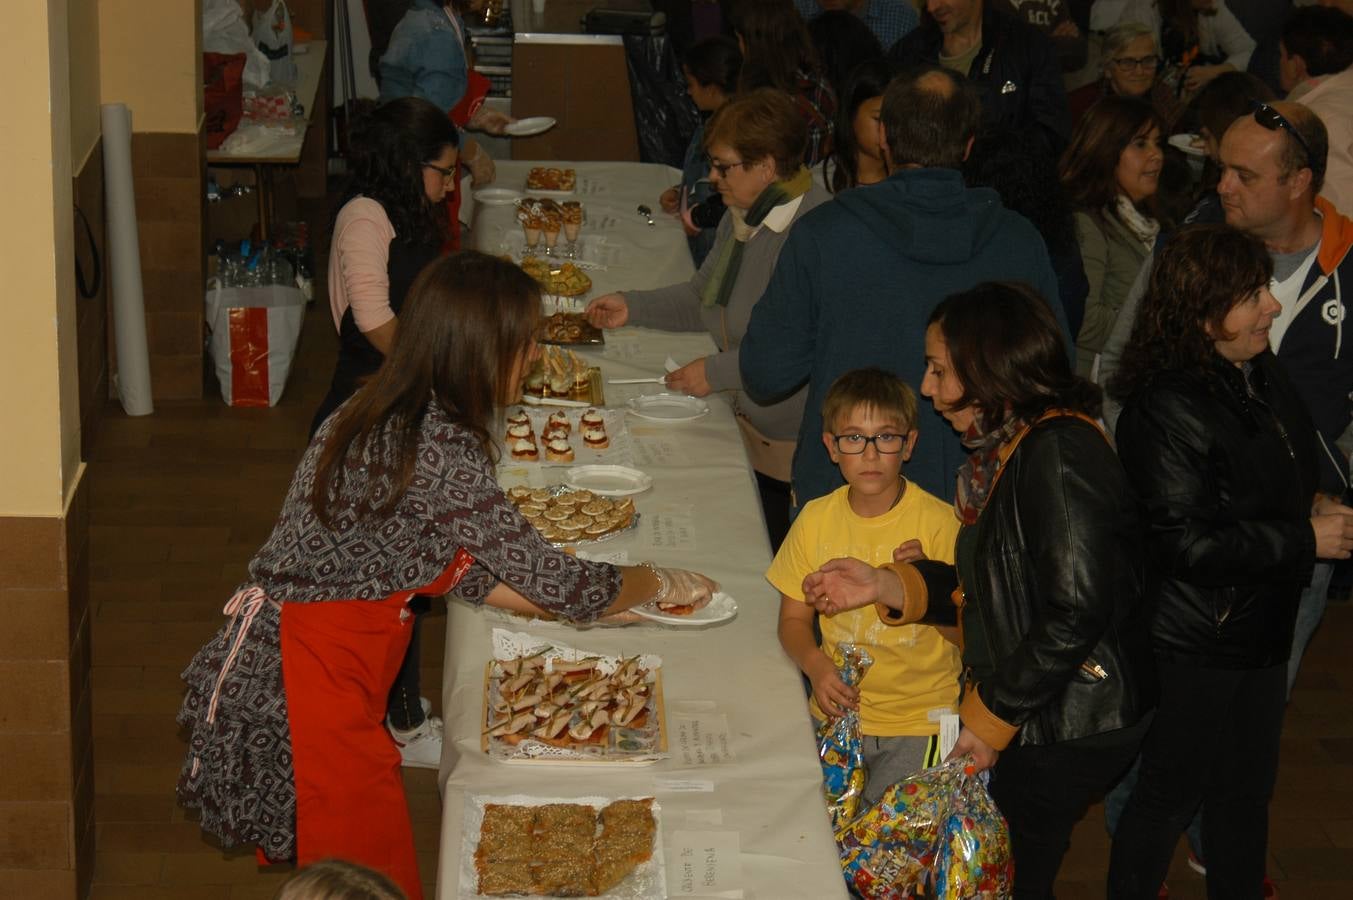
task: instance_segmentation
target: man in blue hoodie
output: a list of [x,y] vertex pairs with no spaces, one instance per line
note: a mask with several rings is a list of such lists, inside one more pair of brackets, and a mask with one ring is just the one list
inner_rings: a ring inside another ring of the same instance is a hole
[[[1043,239],[1028,220],[1004,208],[993,189],[967,189],[958,170],[970,147],[982,112],[975,90],[956,75],[936,66],[894,78],[883,98],[880,127],[892,174],[882,183],[846,192],[804,216],[790,233],[766,291],[755,307],[740,352],[740,369],[746,393],[761,404],[786,397],[807,381],[810,389],[792,469],[795,509],[844,483],[822,442],[821,402],[837,376],[860,367],[879,366],[918,387],[925,371],[924,334],[931,311],[948,295],[991,280],[1023,281],[1047,298],[1065,331],[1056,280]],[[933,413],[922,415],[920,440],[905,473],[926,491],[950,500],[954,496],[956,471],[967,453],[946,423]]]

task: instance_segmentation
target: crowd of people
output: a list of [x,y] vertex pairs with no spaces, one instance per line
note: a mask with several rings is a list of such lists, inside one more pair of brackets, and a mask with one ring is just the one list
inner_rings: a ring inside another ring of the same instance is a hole
[[[807,714],[820,723],[857,710],[866,744],[866,801],[939,758],[937,712],[956,711],[963,725],[953,753],[990,772],[990,791],[1010,827],[1018,897],[1049,898],[1074,825],[1106,797],[1109,897],[1156,898],[1181,833],[1217,900],[1276,895],[1263,867],[1284,710],[1305,647],[1323,614],[1334,563],[1353,554],[1348,452],[1353,446],[1353,350],[1344,355],[1345,283],[1353,268],[1353,2],[1321,0],[1252,35],[1225,0],[729,0],[726,34],[693,43],[681,59],[688,94],[704,117],[661,209],[682,220],[698,270],[687,283],[597,296],[585,312],[594,325],[708,332],[719,349],[667,375],[672,390],[729,396],[753,464],[774,559],[766,578],[780,595],[779,641],[808,684]],[[452,248],[457,169],[491,180],[491,160],[462,130],[500,131],[511,120],[484,110],[466,59],[464,15],[481,0],[415,0],[380,60],[382,103],[352,134],[352,179],[335,220],[328,279],[340,361],[273,534],[255,557],[223,631],[192,661],[181,719],[193,735],[179,796],[225,844],[254,843],[268,859],[344,857],[376,867],[417,898],[419,881],[397,767],[438,764],[442,724],[418,695],[416,621],[429,596],[442,595],[580,623],[656,600],[701,606],[717,586],[693,571],[583,562],[548,545],[506,500],[494,479],[493,409],[513,400],[534,357],[540,292],[513,264]],[[858,687],[842,682],[832,655],[845,642],[867,645],[877,663]],[[1096,73],[1068,93],[1068,72]]]

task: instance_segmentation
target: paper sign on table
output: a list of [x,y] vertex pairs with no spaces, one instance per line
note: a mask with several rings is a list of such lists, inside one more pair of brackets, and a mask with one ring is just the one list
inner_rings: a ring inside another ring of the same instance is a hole
[[589,176],[582,176],[579,180],[577,191],[580,195],[589,196],[597,196],[610,193],[610,186],[607,181]]
[[643,469],[665,466],[690,466],[690,456],[676,441],[671,435],[670,429],[665,429],[635,426],[629,430],[634,439],[632,447],[636,465]]
[[686,821],[689,826],[710,827],[717,827],[723,825],[722,809],[693,809],[686,812]]
[[646,513],[640,524],[646,529],[650,546],[656,549],[669,549],[680,550],[696,548],[695,527],[690,506],[679,509]]
[[[713,793],[715,783],[711,780],[675,777],[658,777],[654,779],[655,789],[660,792],[667,793]],[[701,824],[721,824],[721,822],[706,823]]]
[[728,764],[734,761],[727,717],[722,713],[676,713],[669,716],[669,748],[680,765],[692,766]]
[[679,830],[672,833],[671,852],[668,856],[668,896],[687,897],[717,897],[738,900],[744,897],[739,834],[734,831],[703,831]]
[[623,361],[632,361],[639,355],[640,347],[638,338],[632,334],[622,334],[612,333],[607,335],[607,342],[602,354],[606,358]]

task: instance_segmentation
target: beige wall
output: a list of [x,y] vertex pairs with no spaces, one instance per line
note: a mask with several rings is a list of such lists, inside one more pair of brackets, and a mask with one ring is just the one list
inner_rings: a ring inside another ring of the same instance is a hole
[[5,416],[4,434],[0,434],[0,515],[61,516],[68,493],[80,475],[73,264],[70,95],[66,0],[42,2],[5,3],[0,12],[0,84],[24,86],[7,92],[5,136],[0,143],[0,196],[6,197],[6,214],[0,227],[0,280],[9,299],[5,328],[0,331],[0,406]]
[[99,0],[67,0],[68,12],[67,27],[70,63],[71,149],[73,167],[76,173],[82,169],[100,136],[100,109]]
[[197,133],[203,110],[201,47],[201,0],[97,0],[98,13],[101,103],[124,103],[132,110],[134,131],[142,133]]

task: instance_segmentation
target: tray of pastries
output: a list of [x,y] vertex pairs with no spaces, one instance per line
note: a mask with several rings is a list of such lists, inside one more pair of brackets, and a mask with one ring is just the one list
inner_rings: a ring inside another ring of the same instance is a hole
[[549,542],[558,545],[576,545],[603,541],[637,529],[640,517],[630,497],[610,498],[599,496],[586,489],[578,490],[558,485],[550,488],[512,487],[507,492],[507,496],[527,520]]
[[584,314],[573,312],[557,312],[544,319],[541,325],[538,342],[559,345],[590,345],[605,344],[603,331],[590,323]]
[[[521,262],[521,268],[535,279],[546,293],[563,297],[573,297],[585,295],[592,288],[592,281],[587,274],[571,262],[564,262],[557,266],[553,266],[542,257],[528,257]],[[602,343],[599,337],[591,343]]]
[[517,407],[506,411],[503,444],[507,458],[516,463],[544,462],[554,464],[596,464],[615,461],[618,457],[628,455],[629,444],[622,413],[588,408],[584,410],[558,409],[548,413],[546,409]]
[[559,193],[573,193],[576,188],[576,170],[572,168],[544,167],[534,167],[528,173],[525,185],[527,191]]
[[599,797],[545,799],[519,795],[496,797],[467,796],[463,830],[466,851],[462,855],[460,895],[474,897],[524,896],[630,898],[634,900],[659,900],[666,897],[665,869],[659,830],[660,807],[652,797],[612,799]]

